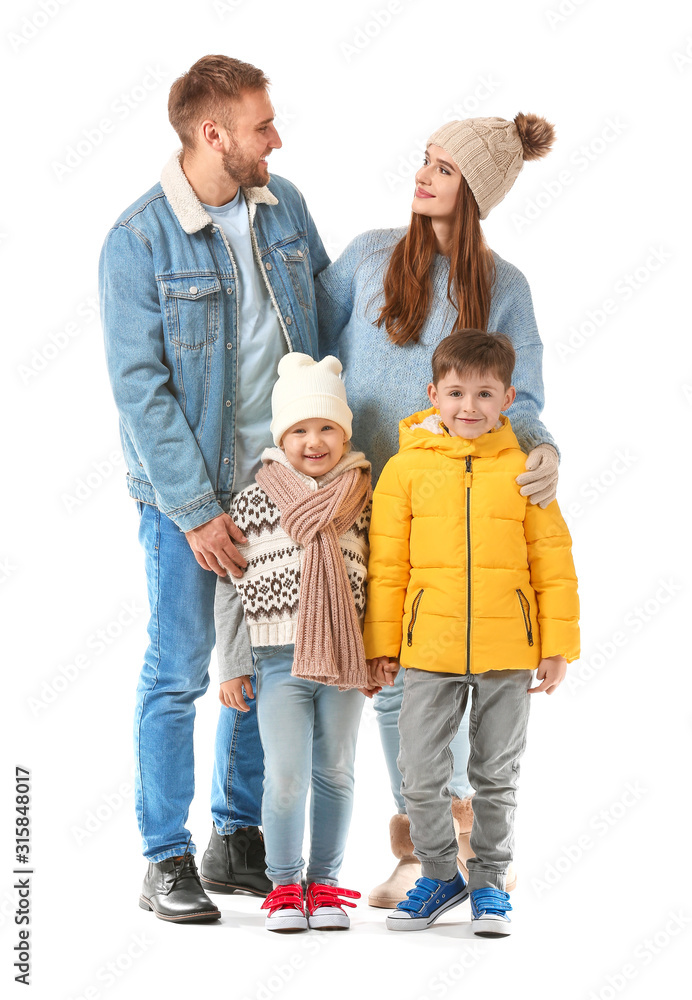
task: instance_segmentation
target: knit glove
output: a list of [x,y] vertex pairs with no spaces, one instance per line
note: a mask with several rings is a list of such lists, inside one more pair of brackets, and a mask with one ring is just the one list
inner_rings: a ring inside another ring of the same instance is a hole
[[543,442],[528,453],[526,461],[526,472],[519,475],[516,479],[517,484],[521,486],[520,495],[530,497],[530,502],[544,508],[555,499],[558,477],[558,456],[554,447]]

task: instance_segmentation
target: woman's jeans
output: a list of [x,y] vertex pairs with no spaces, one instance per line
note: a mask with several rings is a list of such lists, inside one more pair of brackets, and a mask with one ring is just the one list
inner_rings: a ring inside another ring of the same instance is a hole
[[[385,686],[373,699],[379,727],[381,741],[390,778],[390,784],[398,813],[406,813],[406,807],[401,790],[402,776],[397,764],[400,748],[400,738],[398,724],[403,695],[405,668],[400,668],[393,687]],[[467,767],[469,752],[468,716],[465,715],[449,748],[453,757],[453,770],[449,788],[450,793],[459,798],[464,798],[473,794],[473,789],[469,783],[467,775]]]
[[307,793],[310,788],[310,853],[306,876],[308,881],[337,885],[352,812],[356,739],[365,696],[353,689],[341,692],[334,686],[322,684],[291,675],[294,644],[254,648],[259,726],[265,757],[265,770],[262,820],[267,862],[266,874],[276,886],[301,882],[304,865],[302,853]]
[[[137,689],[134,728],[135,760],[135,806],[146,859],[155,863],[183,853],[190,837],[185,825],[194,792],[193,730],[196,699],[206,692],[209,682],[208,666],[215,640],[214,617],[216,574],[199,566],[183,532],[155,506],[136,502],[140,516],[139,539],[144,549],[151,618],[148,625],[149,642]],[[217,734],[217,749],[212,792],[213,817],[219,832],[230,833],[243,826],[259,826],[262,791],[263,759],[253,700],[249,714],[222,707]],[[195,854],[195,845],[190,841],[189,850]]]

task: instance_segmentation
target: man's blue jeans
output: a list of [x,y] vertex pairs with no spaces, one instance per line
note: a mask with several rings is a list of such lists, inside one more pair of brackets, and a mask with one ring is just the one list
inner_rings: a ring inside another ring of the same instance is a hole
[[[196,699],[206,692],[209,682],[208,666],[215,639],[214,618],[215,572],[204,570],[197,562],[181,529],[156,507],[136,501],[140,516],[139,539],[144,549],[150,611],[149,642],[137,688],[134,730],[135,760],[135,806],[146,859],[155,863],[184,853],[190,835],[185,827],[194,791],[193,731]],[[251,712],[242,714],[222,706],[218,727],[212,795],[212,814],[219,833],[230,833],[243,826],[260,826],[263,771],[263,759],[254,700],[250,702]],[[189,850],[195,854],[195,845],[190,841]]]

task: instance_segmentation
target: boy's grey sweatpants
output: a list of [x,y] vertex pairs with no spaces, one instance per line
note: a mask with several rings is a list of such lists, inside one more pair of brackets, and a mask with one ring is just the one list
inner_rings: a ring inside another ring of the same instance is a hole
[[513,855],[513,823],[520,758],[525,748],[530,698],[528,692],[534,672],[527,670],[500,670],[477,674],[452,674],[405,668],[403,701],[399,719],[401,743],[398,765],[403,777],[402,790],[411,827],[411,836],[423,876],[448,881],[456,876],[458,847],[453,824],[448,786],[454,766],[449,746],[458,729],[471,689],[472,699],[469,722],[470,754],[468,764],[468,779],[475,791],[473,802],[474,820],[470,843],[475,856],[468,861],[470,891],[487,886],[505,889],[505,873]]

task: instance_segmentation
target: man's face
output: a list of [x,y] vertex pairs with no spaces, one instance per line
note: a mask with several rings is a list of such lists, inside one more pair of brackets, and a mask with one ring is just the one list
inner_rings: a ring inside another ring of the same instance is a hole
[[266,90],[244,91],[239,100],[232,102],[229,115],[230,128],[224,128],[222,135],[224,142],[222,161],[224,169],[234,182],[243,187],[265,186],[270,180],[267,157],[273,149],[281,147],[282,143],[273,122],[274,111]]

